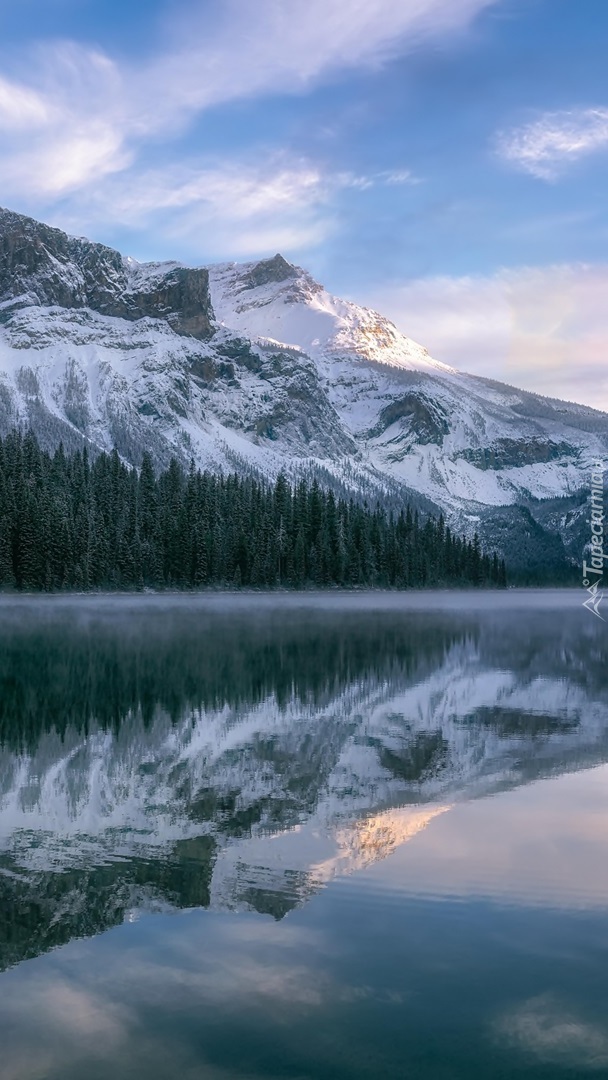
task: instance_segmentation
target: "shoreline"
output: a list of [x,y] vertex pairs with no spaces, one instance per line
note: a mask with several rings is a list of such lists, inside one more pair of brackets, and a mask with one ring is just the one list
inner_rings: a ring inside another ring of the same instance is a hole
[[582,608],[581,590],[575,586],[532,586],[507,588],[417,589],[402,590],[362,589],[258,590],[236,589],[113,591],[94,591],[50,593],[34,592],[0,592],[0,610],[37,605],[47,608],[96,606],[100,609],[130,606],[135,609],[154,608],[251,608],[255,605],[268,610],[280,608],[327,608],[348,610],[389,611],[471,610],[478,607],[484,610]]

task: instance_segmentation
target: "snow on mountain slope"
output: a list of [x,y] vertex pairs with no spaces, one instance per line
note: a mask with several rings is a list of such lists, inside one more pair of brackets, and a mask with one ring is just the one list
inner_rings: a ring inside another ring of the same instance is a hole
[[305,271],[288,263],[278,253],[274,258],[255,264],[223,264],[209,268],[211,298],[215,317],[221,324],[263,343],[281,343],[298,348],[314,359],[328,377],[331,372],[331,359],[347,355],[354,359],[366,359],[408,370],[452,373],[453,369],[432,359],[424,348],[401,334],[393,324],[378,313],[332,296]]
[[[594,455],[605,453],[608,419],[597,413],[598,438],[590,436],[587,416],[592,410],[553,401],[461,373],[429,357],[427,350],[408,339],[379,314],[331,296],[304,271],[289,265],[278,255],[264,263],[210,267],[210,288],[214,312],[223,325],[238,329],[260,344],[285,342],[314,358],[328,397],[347,428],[374,467],[395,477],[444,506],[466,502],[502,505],[516,501],[523,492],[544,499],[574,492],[581,486],[581,467],[590,470]],[[564,440],[564,427],[574,428]]]
[[0,211],[0,433],[16,425],[31,425],[45,444],[116,446],[125,459],[137,464],[146,446],[160,465],[174,455],[213,469],[254,468],[267,475],[313,470],[346,484],[353,492],[425,500],[429,506],[441,507],[458,529],[477,530],[500,549],[496,510],[511,507],[509,544],[529,531],[528,518],[515,509],[521,504],[538,517],[537,500],[571,500],[536,527],[540,543],[550,543],[564,559],[563,539],[577,551],[581,495],[589,486],[592,461],[608,455],[608,416],[586,407],[555,401],[456,371],[436,361],[379,314],[332,296],[303,270],[276,256],[258,263],[190,269],[175,262],[140,264],[102,246],[75,238],[8,211]]

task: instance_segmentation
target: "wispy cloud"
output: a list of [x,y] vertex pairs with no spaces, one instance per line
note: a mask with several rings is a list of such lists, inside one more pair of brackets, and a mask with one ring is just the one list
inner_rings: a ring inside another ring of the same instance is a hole
[[543,994],[526,1001],[520,1006],[502,1016],[495,1025],[495,1033],[503,1040],[547,1063],[587,1070],[604,1070],[608,1064],[608,1032],[605,1026],[586,1020],[563,1003],[555,995]]
[[[416,182],[409,171],[361,175],[346,171],[332,172],[307,159],[261,149],[258,154],[236,159],[192,161],[156,169],[133,168],[118,175],[109,175],[71,198],[68,215],[62,207],[61,222],[71,231],[79,233],[94,231],[98,222],[108,220],[134,231],[141,230],[153,233],[157,239],[178,244],[181,251],[190,250],[195,260],[229,257],[251,257],[276,249],[291,254],[325,242],[337,228],[337,209],[340,193],[351,190],[362,195],[375,187]],[[101,155],[104,145],[100,142],[98,148]]]
[[[340,0],[264,0],[252,5],[249,0],[225,0],[213,31],[209,33],[209,7],[191,3],[184,11],[185,38],[198,44],[178,47],[157,60],[143,75],[145,83],[152,74],[167,89],[162,109],[197,110],[222,102],[253,95],[299,92],[350,67],[378,67],[392,58],[416,48],[424,39],[441,37],[467,26],[479,13],[501,0],[408,0],[400,5],[391,0],[351,0],[347,6]],[[150,112],[158,115],[155,101]],[[197,10],[201,21],[197,27]]]
[[16,82],[12,82],[0,76],[0,131],[25,131],[47,126],[53,117],[53,106],[46,100],[45,96]]
[[72,44],[58,43],[35,49],[31,59],[38,83],[30,87],[4,76],[0,82],[0,183],[4,198],[33,196],[52,199],[96,182],[107,174],[126,169],[132,161],[134,144],[128,141],[129,121],[124,96],[124,75],[112,61],[101,53]]
[[434,357],[463,370],[551,396],[584,403],[608,411],[608,373],[605,366],[608,349],[608,313],[605,300],[608,289],[608,265],[569,264],[535,268],[524,267],[487,276],[446,277],[442,276],[418,279],[377,290],[364,299],[391,317],[406,334],[425,345]]
[[[171,26],[165,49],[135,66],[73,43],[45,43],[31,56],[18,58],[20,69],[32,72],[27,79],[3,76],[0,82],[0,182],[4,200],[32,197],[51,201],[81,189],[91,190],[106,176],[130,169],[146,145],[173,141],[204,110],[234,100],[276,94],[300,93],[351,68],[381,66],[393,57],[418,47],[423,40],[443,36],[466,27],[478,14],[501,0],[409,0],[401,5],[389,0],[307,0],[258,0],[228,0],[211,8],[198,0],[184,5],[179,16],[171,4]],[[396,171],[387,182],[406,183],[407,175]]]
[[496,143],[498,154],[507,161],[540,179],[553,180],[570,164],[599,151],[608,149],[608,107],[548,112],[534,121],[514,130],[500,133]]
[[151,171],[132,172],[109,180],[98,187],[88,200],[78,201],[74,204],[81,228],[112,214],[115,221],[132,229],[151,229],[165,240],[179,240],[181,246],[207,257],[244,257],[272,250],[300,250],[322,242],[332,232],[333,220],[330,205],[333,194],[343,182],[327,175],[312,163],[302,159],[293,160],[282,154],[262,154],[259,161],[243,160],[180,165]]
[[396,170],[392,171],[385,171],[378,174],[379,181],[390,186],[397,186],[405,184],[415,184],[421,182],[408,170]]

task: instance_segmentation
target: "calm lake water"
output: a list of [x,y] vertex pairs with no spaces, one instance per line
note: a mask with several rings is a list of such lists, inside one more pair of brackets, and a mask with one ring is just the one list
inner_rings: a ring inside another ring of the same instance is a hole
[[267,597],[0,599],[0,1077],[4,1080],[382,1080],[479,1080],[567,1078],[608,1075],[608,626],[582,608],[579,592],[566,593]]

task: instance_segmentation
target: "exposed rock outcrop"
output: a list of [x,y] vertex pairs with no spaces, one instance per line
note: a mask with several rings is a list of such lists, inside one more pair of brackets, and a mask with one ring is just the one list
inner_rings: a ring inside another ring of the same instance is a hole
[[147,277],[139,273],[137,265],[124,260],[120,253],[108,247],[79,238],[73,238],[61,231],[10,211],[0,209],[0,301],[10,309],[16,306],[55,306],[69,309],[86,307],[101,314],[131,320],[147,317],[166,320],[177,333],[204,339],[211,335],[213,315],[209,292],[209,275],[206,269],[191,269],[172,264],[159,268],[159,274]]

